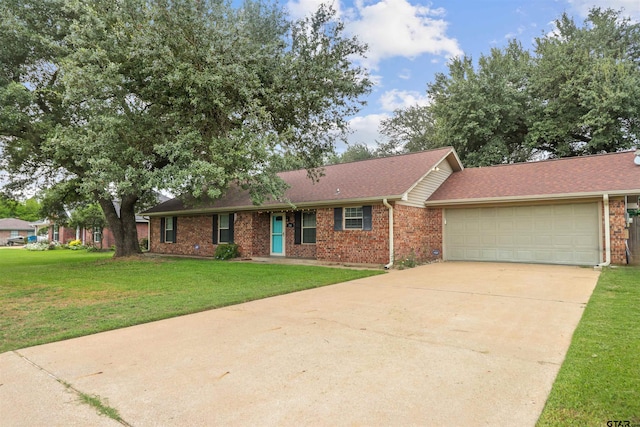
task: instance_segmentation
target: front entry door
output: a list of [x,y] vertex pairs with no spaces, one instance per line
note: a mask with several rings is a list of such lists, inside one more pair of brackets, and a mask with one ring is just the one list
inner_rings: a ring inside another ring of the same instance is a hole
[[284,223],[284,214],[280,213],[274,213],[271,217],[271,255],[281,256],[285,255],[284,244],[284,234],[285,230]]

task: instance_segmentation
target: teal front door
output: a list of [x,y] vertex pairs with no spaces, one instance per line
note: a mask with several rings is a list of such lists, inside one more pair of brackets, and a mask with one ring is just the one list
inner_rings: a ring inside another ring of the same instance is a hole
[[284,229],[285,231],[284,222],[284,214],[272,214],[271,221],[271,255],[284,255]]

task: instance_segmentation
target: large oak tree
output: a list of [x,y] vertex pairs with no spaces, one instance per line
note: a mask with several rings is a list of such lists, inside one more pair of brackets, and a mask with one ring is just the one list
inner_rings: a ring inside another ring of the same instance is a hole
[[514,39],[503,49],[493,48],[489,55],[481,55],[476,64],[469,56],[451,59],[448,73],[438,73],[426,89],[430,102],[428,106],[413,106],[399,111],[382,123],[381,131],[389,140],[379,148],[395,151],[411,151],[453,145],[466,165],[477,166],[524,161],[546,157],[561,157],[610,152],[631,148],[639,144],[640,124],[640,25],[622,17],[619,11],[592,9],[581,27],[565,14],[557,20],[555,31],[537,38],[532,52],[527,51]]
[[118,1],[4,0],[0,5],[0,136],[3,168],[11,172],[13,188],[35,180],[61,201],[87,198],[99,203],[116,240],[116,257],[139,253],[135,227],[135,211],[156,188],[199,197],[218,197],[234,182],[250,190],[255,202],[282,194],[285,185],[275,175],[283,156],[295,158],[312,172],[333,149],[335,139],[346,135],[346,118],[360,109],[360,96],[368,92],[371,85],[364,70],[353,65],[352,59],[365,53],[366,46],[343,34],[343,27],[331,9],[323,6],[308,18],[291,22],[278,6],[250,0],[236,8],[226,0],[124,0]]

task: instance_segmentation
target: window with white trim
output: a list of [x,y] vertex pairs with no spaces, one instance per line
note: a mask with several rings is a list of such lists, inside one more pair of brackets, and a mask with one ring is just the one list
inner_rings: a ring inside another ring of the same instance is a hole
[[344,207],[344,229],[363,229],[363,211],[362,207]]
[[174,223],[174,218],[172,217],[166,217],[164,220],[164,241],[167,242],[175,242]]
[[58,224],[54,224],[53,226],[52,239],[54,241],[59,241],[59,226]]
[[98,227],[94,227],[93,230],[93,240],[95,243],[99,243],[101,242],[102,234],[102,229]]
[[219,236],[218,243],[231,243],[230,222],[230,214],[221,214],[218,216],[219,224]]
[[17,230],[11,230],[10,233],[10,238],[14,238],[19,237],[19,231]]
[[302,243],[316,243],[316,212],[302,212]]

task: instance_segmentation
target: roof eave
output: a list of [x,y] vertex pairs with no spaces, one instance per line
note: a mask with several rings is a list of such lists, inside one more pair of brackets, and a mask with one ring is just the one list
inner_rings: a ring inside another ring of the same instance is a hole
[[263,211],[277,211],[299,209],[306,209],[369,203],[378,203],[385,199],[388,201],[397,201],[402,200],[403,195],[391,195],[389,196],[379,196],[319,201],[292,203],[281,203],[256,206],[257,205],[234,206],[208,208],[188,209],[157,212],[148,212],[142,213],[146,216],[152,217],[186,215],[199,215],[222,212]]
[[601,197],[606,194],[610,196],[621,196],[634,194],[640,194],[640,189],[629,189],[627,190],[619,190],[591,192],[573,193],[546,194],[519,196],[511,196],[480,198],[472,198],[426,201],[424,206],[429,207],[454,206],[459,205],[480,204],[484,204],[506,202],[521,202],[567,199],[583,199]]

